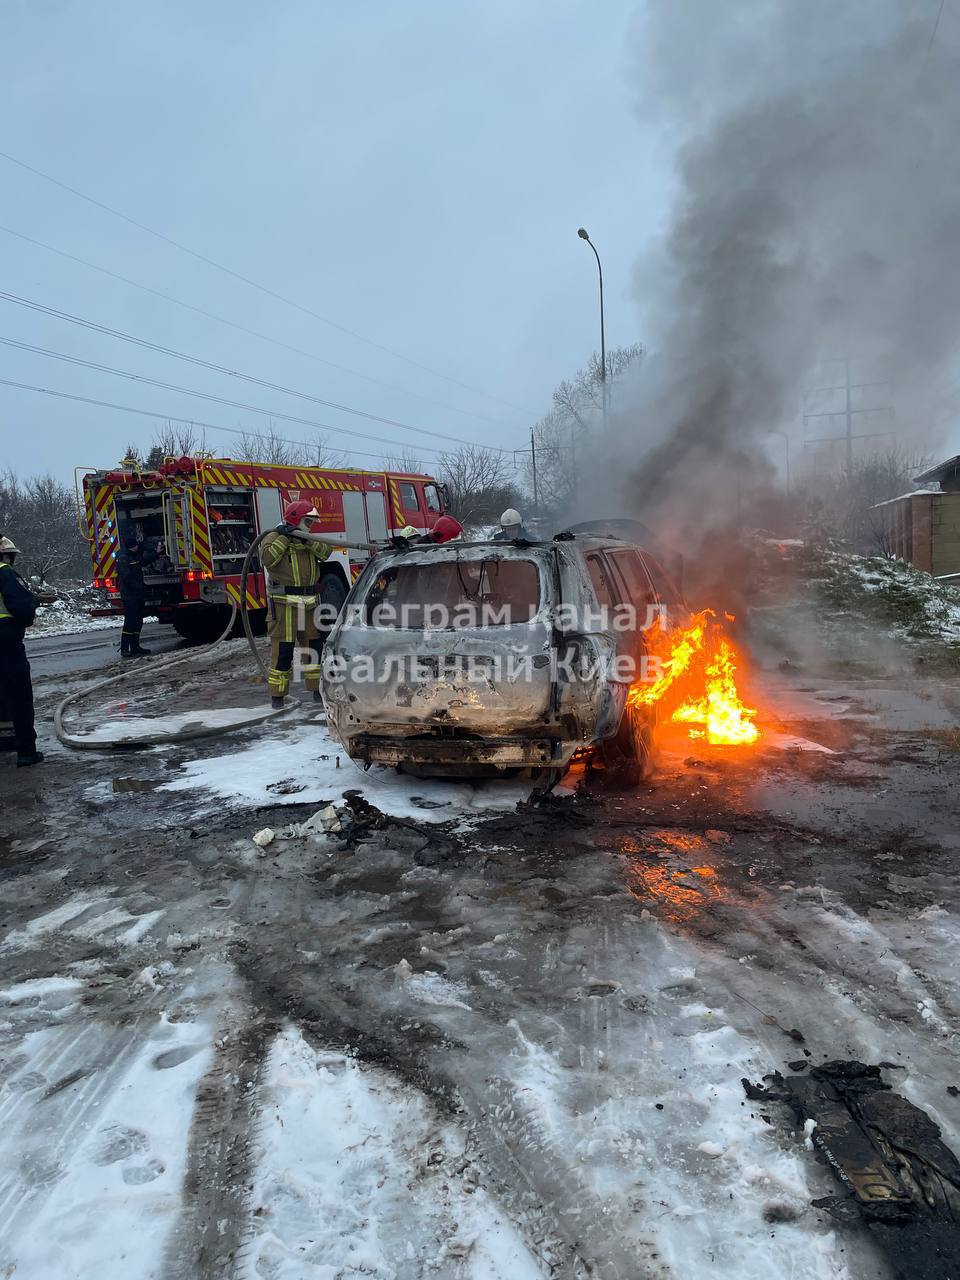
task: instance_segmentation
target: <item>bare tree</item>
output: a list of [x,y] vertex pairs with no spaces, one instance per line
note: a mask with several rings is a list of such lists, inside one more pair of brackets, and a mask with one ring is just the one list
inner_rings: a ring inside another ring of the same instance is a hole
[[329,445],[326,437],[318,434],[312,442],[303,444],[300,458],[296,465],[303,465],[317,467],[342,468],[348,466],[348,456],[345,452],[336,449]]
[[291,441],[281,436],[272,420],[267,431],[257,433],[246,432],[240,436],[238,448],[240,456],[238,460],[293,466],[335,467],[344,465],[345,454],[329,446],[325,437],[319,434],[310,442]]
[[421,459],[409,448],[404,448],[401,452],[384,456],[383,461],[385,470],[411,474],[426,474],[427,469]]
[[436,471],[438,479],[446,485],[452,510],[464,525],[495,522],[506,507],[518,505],[522,499],[514,480],[512,455],[471,444],[439,456]]
[[[581,460],[591,445],[592,434],[600,426],[603,397],[602,367],[599,355],[595,354],[584,369],[559,384],[552,396],[552,407],[533,428],[537,455],[537,478],[541,509],[557,512],[570,506],[576,494],[579,481],[578,455]],[[628,370],[641,362],[645,353],[642,344],[616,348],[606,353],[607,393]],[[532,462],[528,459],[526,468],[527,484],[532,488]]]
[[[553,412],[575,423],[584,430],[589,430],[602,408],[603,390],[602,363],[598,353],[594,353],[585,369],[578,370],[572,379],[562,381],[553,393]],[[645,353],[643,344],[637,343],[629,346],[615,348],[606,353],[606,375],[609,393],[611,385],[621,378],[627,369],[641,361]]]
[[156,469],[168,458],[190,457],[204,454],[207,450],[205,429],[198,429],[193,423],[179,422],[168,419],[164,424],[156,429],[154,435],[154,442],[144,461],[144,469]]
[[48,474],[21,481],[11,471],[0,477],[0,532],[11,537],[22,550],[17,566],[28,576],[36,576],[42,581],[59,578],[87,576],[90,570],[89,551],[81,528],[74,492]]
[[913,476],[930,466],[929,458],[897,446],[854,460],[851,469],[842,468],[832,473],[810,476],[803,483],[801,492],[806,504],[808,529],[823,537],[839,540],[855,551],[890,554],[892,545],[883,511],[878,505],[911,492],[913,488]]

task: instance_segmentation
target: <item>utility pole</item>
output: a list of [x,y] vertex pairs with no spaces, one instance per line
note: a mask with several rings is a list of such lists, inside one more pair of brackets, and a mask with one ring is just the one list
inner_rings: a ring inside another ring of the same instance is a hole
[[790,450],[790,439],[789,434],[783,431],[776,430],[772,433],[779,436],[783,439],[785,447],[785,462],[786,492],[789,497],[791,490]]
[[844,368],[844,379],[842,383],[827,386],[811,388],[807,393],[807,397],[813,394],[843,392],[843,408],[803,414],[803,425],[814,419],[842,417],[844,424],[843,435],[835,437],[823,437],[805,440],[803,446],[835,440],[843,440],[845,444],[845,469],[848,477],[853,473],[853,441],[895,434],[887,432],[853,434],[854,419],[857,415],[875,413],[894,414],[891,406],[879,406],[872,408],[853,408],[853,393],[866,388],[889,385],[887,380],[870,381],[857,384],[852,383],[849,357],[828,362],[842,364]]
[[537,466],[536,451],[535,432],[533,427],[531,427],[530,437],[531,445],[531,458],[532,474],[534,506],[535,514],[539,512],[539,496]]
[[845,424],[846,446],[846,468],[848,476],[852,473],[853,452],[852,412],[850,366],[849,358],[843,360],[845,372]]
[[[535,432],[535,427],[530,428],[530,449],[513,450],[514,466],[517,466],[517,457],[529,454],[531,459],[531,466],[533,490],[534,513],[539,513],[539,482],[537,464],[537,452]],[[558,446],[563,449],[566,446]]]

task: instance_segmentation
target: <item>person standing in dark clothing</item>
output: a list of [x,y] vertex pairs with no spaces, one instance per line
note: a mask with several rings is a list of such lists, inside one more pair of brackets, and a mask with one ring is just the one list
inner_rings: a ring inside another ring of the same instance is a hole
[[37,751],[31,671],[24,643],[25,629],[34,623],[38,601],[13,566],[18,550],[10,538],[0,536],[0,678],[4,696],[13,724],[18,767],[30,766],[42,762],[43,754]]
[[121,635],[121,656],[125,658],[149,655],[151,651],[141,647],[140,640],[144,617],[146,594],[144,570],[156,560],[159,554],[159,546],[146,547],[135,538],[129,538],[117,559],[117,569],[119,590],[124,609],[123,629]]

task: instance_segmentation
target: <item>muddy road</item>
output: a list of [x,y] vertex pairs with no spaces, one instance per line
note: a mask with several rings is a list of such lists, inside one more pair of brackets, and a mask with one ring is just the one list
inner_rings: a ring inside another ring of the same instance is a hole
[[[690,1277],[885,1277],[907,1273],[855,1210],[817,1143],[784,1105],[752,1101],[741,1083],[845,1058],[883,1066],[884,1080],[936,1122],[948,1147],[960,1152],[957,752],[952,687],[861,679],[815,681],[768,673],[771,720],[762,748],[726,750],[666,739],[651,782],[629,793],[582,775],[548,801],[530,807],[524,792],[365,775],[338,766],[317,720],[145,752],[52,752],[49,765],[15,775],[6,763],[0,949],[0,1273],[20,1276],[297,1277]],[[354,818],[339,835],[301,835],[290,827],[354,790]],[[279,834],[262,852],[250,837],[265,826]],[[944,1274],[932,1252],[912,1274]]]

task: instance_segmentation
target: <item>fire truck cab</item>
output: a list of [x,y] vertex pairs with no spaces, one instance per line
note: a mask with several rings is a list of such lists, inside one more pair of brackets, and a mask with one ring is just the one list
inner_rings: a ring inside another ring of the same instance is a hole
[[[315,528],[335,541],[358,544],[348,551],[334,550],[317,585],[322,600],[339,608],[370,555],[362,544],[381,542],[408,525],[427,532],[445,510],[444,488],[428,475],[284,466],[205,457],[168,459],[155,471],[129,466],[106,471],[88,471],[82,478],[83,504],[93,567],[93,585],[108,590],[108,605],[93,612],[103,617],[123,613],[116,576],[116,553],[130,539],[163,547],[161,553],[144,574],[147,591],[146,612],[171,625],[186,639],[201,643],[222,633],[231,605],[240,605],[241,575],[245,554],[258,534],[281,523],[284,504],[299,498],[309,499],[320,513]],[[267,595],[264,575],[256,559],[247,583],[245,606],[251,611],[255,627],[265,623]]]

